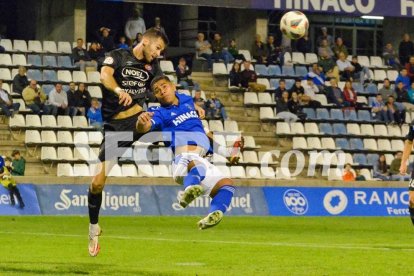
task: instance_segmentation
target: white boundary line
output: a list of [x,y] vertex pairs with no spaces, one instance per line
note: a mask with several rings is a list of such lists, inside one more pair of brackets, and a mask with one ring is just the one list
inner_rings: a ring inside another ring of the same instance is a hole
[[[129,236],[106,235],[102,238],[107,239],[136,240],[181,243],[185,242],[213,244],[228,244],[252,246],[288,247],[309,248],[336,249],[357,250],[389,251],[391,252],[402,251],[414,252],[414,248],[398,248],[399,246],[403,247],[407,246],[398,244],[392,245],[381,245],[375,246],[363,244],[359,245],[351,244],[327,244],[305,243],[270,242],[239,241],[217,240],[191,239],[193,240],[183,239],[156,238]],[[0,234],[9,234],[37,236],[71,237],[87,239],[87,235],[71,234],[63,234],[39,232],[26,232],[4,231],[0,231]]]

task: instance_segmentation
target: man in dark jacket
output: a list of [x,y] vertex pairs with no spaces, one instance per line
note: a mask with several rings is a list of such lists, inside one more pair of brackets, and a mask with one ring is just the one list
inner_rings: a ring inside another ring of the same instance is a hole
[[409,61],[409,57],[414,54],[414,45],[410,38],[409,34],[405,33],[407,34],[404,34],[403,39],[400,43],[399,46],[399,57],[401,66],[405,66],[405,64]]
[[0,106],[2,113],[3,113],[8,117],[12,117],[14,114],[14,112],[18,112],[20,105],[19,103],[13,103],[12,97],[10,95],[7,90],[2,89],[3,82],[4,81],[0,79]]
[[14,77],[13,82],[13,92],[17,93],[21,95],[24,88],[25,88],[29,85],[29,81],[26,75],[26,68],[23,66],[19,66],[18,70],[18,74]]

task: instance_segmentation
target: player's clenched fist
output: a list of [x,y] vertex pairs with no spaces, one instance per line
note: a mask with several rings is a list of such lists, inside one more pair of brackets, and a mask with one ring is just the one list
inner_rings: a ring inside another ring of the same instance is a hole
[[118,87],[115,89],[115,93],[118,95],[119,99],[119,104],[126,106],[130,105],[132,103],[132,99],[130,95],[122,89]]
[[138,122],[142,124],[144,124],[148,123],[151,119],[154,113],[152,112],[146,112],[142,113],[139,117]]

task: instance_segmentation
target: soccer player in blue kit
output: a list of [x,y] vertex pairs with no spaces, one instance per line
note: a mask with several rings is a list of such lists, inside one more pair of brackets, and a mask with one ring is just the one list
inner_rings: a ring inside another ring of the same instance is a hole
[[186,207],[196,198],[204,194],[209,195],[212,199],[209,214],[198,222],[198,228],[205,229],[217,225],[222,219],[223,215],[230,205],[235,189],[233,185],[233,181],[222,174],[219,169],[202,157],[210,148],[210,142],[204,131],[202,124],[191,97],[183,94],[177,93],[175,85],[165,76],[156,76],[151,83],[151,87],[155,97],[157,98],[161,105],[160,107],[154,107],[143,113],[139,116],[137,124],[137,132],[144,133],[157,130],[162,131],[164,137],[170,135],[171,139],[166,139],[165,143],[171,147],[175,156],[173,163],[173,177],[176,182],[184,185],[184,192],[179,202],[182,207]]

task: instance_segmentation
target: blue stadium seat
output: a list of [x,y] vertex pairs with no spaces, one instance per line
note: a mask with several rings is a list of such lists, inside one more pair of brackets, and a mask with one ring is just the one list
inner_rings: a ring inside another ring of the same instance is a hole
[[371,115],[369,111],[367,110],[359,110],[358,113],[358,120],[361,121],[372,121]]
[[368,165],[373,165],[377,164],[379,159],[379,155],[377,154],[373,154],[369,153],[371,154],[367,154],[367,161]]
[[315,119],[316,117],[314,109],[310,108],[303,108],[302,112],[303,111],[307,116],[307,119]]
[[40,70],[36,69],[31,69],[27,70],[27,75],[28,79],[33,79],[37,81],[41,81],[43,80],[42,78],[42,74]]
[[342,120],[344,119],[342,110],[340,109],[331,109],[331,118],[335,120]]
[[[45,84],[41,86],[43,87],[42,88],[46,95],[50,95],[48,94],[54,89],[54,85],[50,84]],[[65,89],[64,91],[66,91]]]
[[255,71],[258,75],[263,76],[267,76],[269,75],[267,66],[262,64],[256,64],[255,67]]
[[320,123],[319,126],[319,132],[322,134],[333,134],[333,132],[332,127],[330,123]]
[[284,65],[283,67],[282,65],[282,75],[285,76],[295,76],[295,74],[293,66]]
[[353,121],[357,120],[357,115],[355,111],[356,110],[350,109],[346,109],[343,111],[344,115],[344,119],[347,120]]
[[289,90],[293,87],[294,84],[295,86],[295,80],[293,79],[285,79],[286,85],[286,89]]
[[270,79],[270,87],[276,89],[279,87],[279,80],[281,79]]
[[345,125],[342,123],[334,123],[333,126],[333,133],[337,135],[346,135],[347,133],[347,131]]
[[280,76],[282,75],[280,67],[277,65],[269,65],[268,70],[268,74],[271,76]]
[[328,110],[324,108],[317,108],[316,111],[316,118],[322,120],[328,120],[330,119]]
[[303,77],[307,75],[308,71],[306,67],[304,66],[296,66],[295,70],[296,74],[296,76],[301,77]]
[[357,153],[353,155],[353,162],[356,163],[360,164],[361,165],[367,165],[368,163],[367,164],[367,159],[365,155],[366,154]]
[[55,70],[43,70],[43,80],[48,81],[56,82],[58,81],[57,76],[57,74]]
[[359,138],[351,138],[350,141],[350,145],[351,149],[356,150],[363,150],[364,148],[362,140]]
[[365,88],[365,92],[368,94],[374,95],[378,94],[378,88],[376,84],[372,83],[370,84]]
[[372,105],[375,99],[375,97],[369,97],[368,100],[368,104],[371,108],[372,106]]
[[58,65],[59,67],[68,68],[75,68],[75,67],[72,63],[72,61],[70,57],[68,56],[58,56]]
[[354,82],[352,85],[352,87],[356,90],[354,91],[358,94],[359,93],[364,94],[365,91],[363,86],[362,84],[358,82]]
[[335,141],[336,146],[341,149],[348,150],[349,148],[349,144],[347,139],[343,138],[337,138]]
[[57,67],[56,57],[54,56],[49,56],[45,55],[44,57],[43,55],[43,62],[44,66],[51,67]]
[[42,64],[42,61],[40,55],[33,54],[29,54],[28,57],[28,64],[30,64],[34,66],[40,67],[44,66]]

